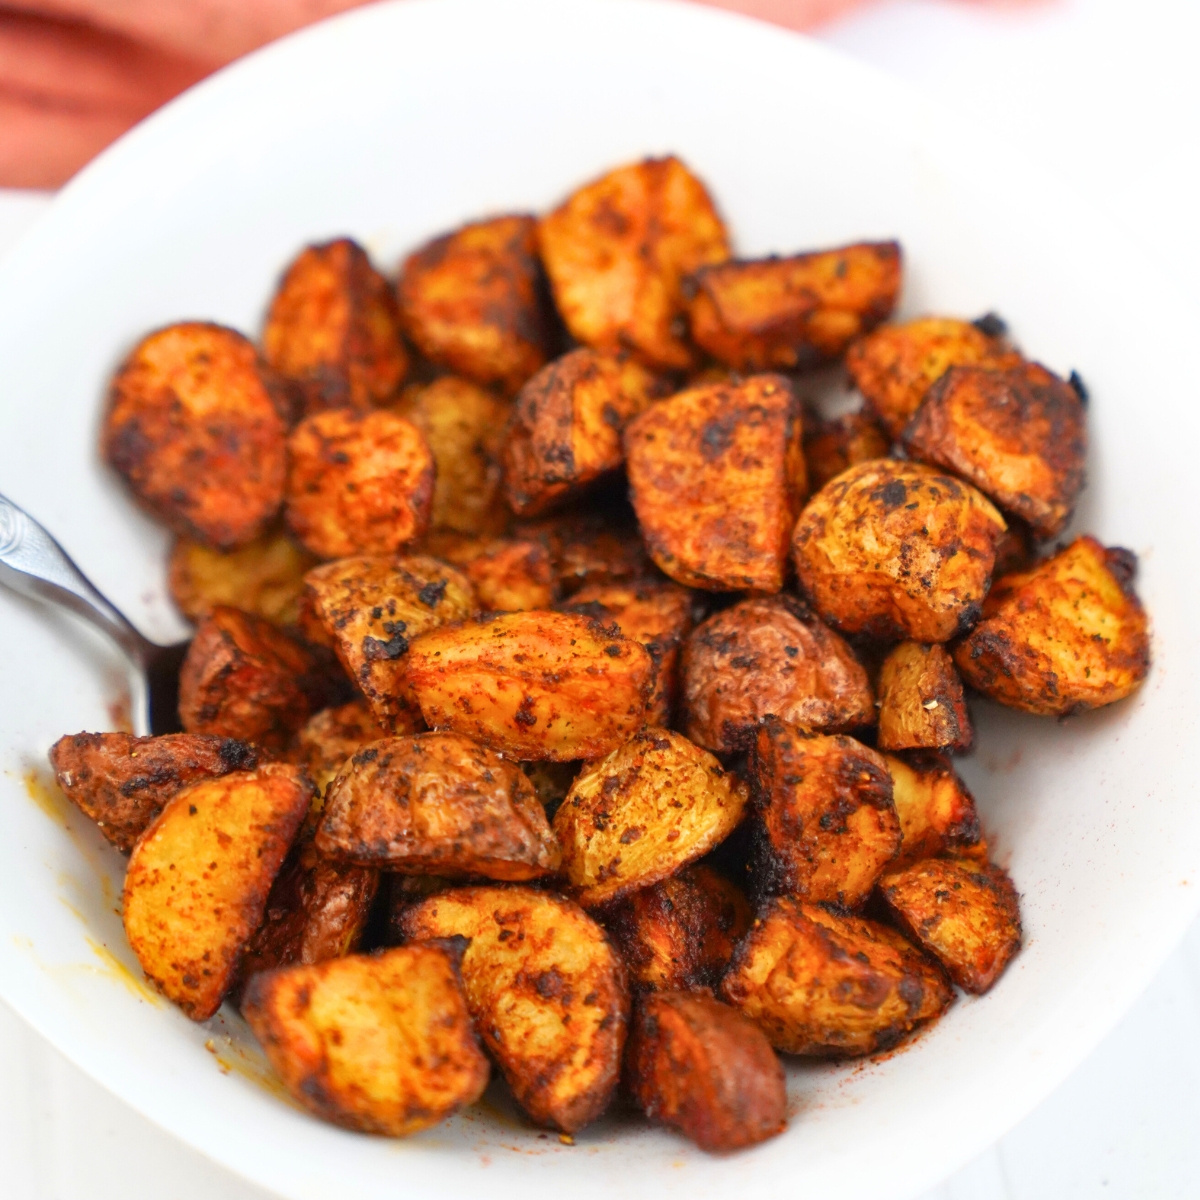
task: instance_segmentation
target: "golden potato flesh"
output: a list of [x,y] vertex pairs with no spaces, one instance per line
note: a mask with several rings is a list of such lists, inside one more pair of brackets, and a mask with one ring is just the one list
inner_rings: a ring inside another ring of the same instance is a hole
[[583,344],[608,353],[630,349],[651,366],[667,369],[686,369],[694,364],[696,354],[684,337],[682,279],[702,267],[729,258],[728,236],[704,185],[677,159],[669,156],[619,168],[574,192],[560,208],[542,218],[538,226],[539,246],[559,311],[572,335]]
[[991,502],[970,485],[919,463],[880,459],[858,464],[828,483],[809,502],[794,530],[793,549],[799,580],[822,618],[845,633],[866,633],[883,639],[943,642],[969,629],[976,622],[990,580],[997,541],[1006,526]]
[[450,951],[442,946],[422,945],[393,949],[376,956],[354,956],[312,965],[294,966],[256,976],[250,983],[242,1010],[293,1099],[316,1116],[350,1129],[399,1138],[425,1129],[478,1099],[488,1082],[489,1068],[476,1040]]
[[614,583],[640,579],[656,573],[635,526],[611,519],[603,512],[583,510],[560,514],[540,520],[521,522],[513,528],[514,535],[521,539],[537,541],[545,547],[550,557],[557,590],[568,597],[589,584]]
[[970,481],[1005,510],[1027,521],[1037,535],[1048,540],[1061,532],[1069,522],[1084,481],[1086,450],[1086,411],[1075,389],[1036,363],[1028,362],[1004,370],[976,366],[952,368],[934,385],[902,436],[910,457],[945,468]]
[[394,554],[423,535],[429,527],[435,475],[434,459],[422,434],[413,424],[383,409],[361,414],[344,408],[316,413],[298,425],[288,440],[289,461],[286,518],[291,531],[309,551],[320,558],[333,559],[359,554]]
[[736,777],[726,773],[716,758],[675,732],[647,727],[599,762],[584,767],[554,817],[553,830],[562,848],[562,875],[583,907],[592,908],[621,898],[664,879],[720,844],[740,822],[746,804],[746,788]]
[[842,732],[875,722],[875,708],[867,674],[848,645],[792,597],[749,598],[711,616],[694,630],[684,645],[682,664],[684,730],[691,741],[724,754],[748,747],[760,719],[770,714],[811,731]]
[[892,649],[883,662],[878,681],[879,708],[877,744],[881,750],[926,749],[967,750],[973,741],[973,731],[960,680],[950,655],[941,644],[925,645],[915,642],[903,642]]
[[631,497],[646,546],[658,567],[682,584],[714,590],[779,591],[783,585],[789,539],[807,489],[802,440],[802,410],[786,379],[764,374],[735,385],[714,385],[683,392],[651,407],[626,428],[625,443]]
[[506,881],[522,881],[542,877],[557,870],[561,855],[533,786],[517,764],[455,733],[429,733],[378,740],[360,749],[348,761],[328,791],[316,840],[317,850],[328,858],[405,873],[457,878],[476,876]]
[[512,393],[546,362],[551,328],[543,299],[543,284],[537,256],[534,218],[514,214],[468,225],[426,244],[405,261],[396,287],[405,330],[424,357],[476,382],[497,385]]
[[653,663],[641,644],[620,637],[614,628],[571,614],[536,611],[508,614],[428,633],[410,646],[405,678],[430,728],[452,730],[518,759],[564,761],[599,758],[623,742],[641,726],[653,679]]
[[955,771],[949,758],[939,754],[915,753],[904,758],[889,753],[883,756],[892,779],[893,799],[902,830],[901,849],[891,869],[903,864],[948,853],[958,857],[986,859],[987,847],[982,835],[973,797]]
[[1020,947],[1022,934],[1017,893],[1009,876],[998,866],[963,860],[931,859],[885,874],[880,883],[880,895],[902,930],[939,960],[955,983],[969,992],[980,994],[990,989]]
[[[386,732],[376,719],[368,702],[363,698],[342,705],[325,709],[315,714],[299,731],[288,752],[289,760],[303,766],[316,785],[319,794],[323,794],[348,759],[360,748],[385,736]],[[420,732],[419,716],[411,713],[411,727],[398,731],[404,733]]]
[[622,433],[627,423],[666,390],[662,380],[628,355],[609,355],[581,347],[550,363],[524,384],[516,399],[504,446],[504,494],[510,508],[519,516],[534,516],[549,510],[623,464]]
[[82,733],[61,737],[52,747],[49,755],[57,783],[70,801],[95,822],[107,840],[127,853],[175,792],[194,782],[256,767],[259,755],[256,747],[228,738],[179,733],[145,738],[116,732],[112,733]]
[[146,975],[193,1020],[204,1021],[214,1014],[232,980],[244,947],[261,922],[269,891],[307,812],[313,792],[312,785],[299,767],[274,763],[196,783],[176,793],[133,849],[125,879],[122,908],[126,935]]
[[688,312],[693,340],[718,361],[740,371],[795,370],[840,357],[852,341],[884,320],[894,308],[901,285],[901,251],[897,242],[855,244],[832,250],[750,261],[732,261],[700,269],[684,286],[691,296]]
[[845,414],[839,417],[806,424],[804,446],[809,488],[815,491],[848,468],[858,463],[887,456],[892,440],[884,431],[879,423],[869,412],[862,411]]
[[301,392],[305,414],[338,407],[362,409],[384,402],[396,391],[408,369],[408,356],[402,341],[394,297],[387,281],[373,267],[364,249],[351,239],[343,238],[305,248],[288,267],[271,304],[261,339],[266,360]]
[[522,1108],[537,1123],[573,1133],[601,1114],[608,1105],[619,1078],[629,1012],[629,997],[624,966],[600,927],[577,906],[561,897],[526,886],[461,888],[439,893],[405,910],[400,919],[401,930],[410,941],[455,937],[469,938],[461,966],[465,994],[475,1025]]
[[761,1142],[783,1131],[786,1125],[787,1095],[784,1071],[762,1030],[737,1010],[706,995],[675,991],[640,998],[631,1026],[626,1055],[628,1088],[635,1102],[652,1122],[670,1125],[708,1152],[728,1152]]
[[480,608],[485,611],[508,612],[550,608],[557,594],[555,571],[549,552],[541,542],[527,539],[491,537],[473,537],[447,532],[434,532],[424,543],[425,552],[456,565],[471,582]]
[[843,908],[855,908],[863,903],[901,844],[901,827],[892,798],[892,781],[882,756],[851,738],[840,735],[810,735],[772,717],[759,726],[751,757],[753,833],[750,873],[759,894],[786,894],[815,902],[832,902]]
[[875,1053],[892,1047],[914,1028],[939,1016],[953,999],[953,988],[938,965],[888,927],[785,896],[771,900],[740,945],[721,986],[721,996],[758,1024],[776,1049],[791,1053],[824,1057],[842,1057]]
[[111,383],[101,436],[103,457],[127,480],[137,498],[180,535],[226,550],[260,536],[276,515],[284,498],[287,424],[291,409],[281,384],[241,333],[217,325],[192,322],[169,326],[147,336],[128,356]]

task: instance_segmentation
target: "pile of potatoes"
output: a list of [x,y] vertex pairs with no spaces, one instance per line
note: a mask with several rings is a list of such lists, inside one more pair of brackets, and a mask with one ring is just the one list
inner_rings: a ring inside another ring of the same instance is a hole
[[[179,323],[146,336],[115,374],[103,423],[102,452],[139,501],[177,533],[168,576],[177,605],[198,626],[179,679],[180,732],[141,739],[121,732],[65,736],[50,753],[62,789],[129,858],[122,911],[129,940],[150,980],[197,1022],[235,1002],[297,1102],[353,1130],[404,1136],[477,1100],[495,1066],[532,1122],[570,1135],[603,1113],[616,1093],[712,1152],[736,1149],[779,1133],[787,1115],[780,1053],[840,1057],[885,1051],[944,1012],[956,993],[990,989],[1021,945],[1017,891],[989,855],[972,800],[949,757],[973,746],[967,689],[1032,714],[1060,717],[1129,696],[1149,670],[1147,620],[1132,587],[1134,556],[1086,537],[1041,553],[1066,528],[1084,480],[1087,391],[1020,355],[997,318],[886,323],[902,288],[902,251],[891,241],[744,262],[731,257],[728,233],[705,187],[676,157],[623,166],[574,192],[553,213],[494,217],[438,237],[406,258],[393,285],[348,238],[306,248],[283,274],[258,343],[213,323]],[[864,401],[859,411],[826,420],[804,400],[807,371],[840,362]]]

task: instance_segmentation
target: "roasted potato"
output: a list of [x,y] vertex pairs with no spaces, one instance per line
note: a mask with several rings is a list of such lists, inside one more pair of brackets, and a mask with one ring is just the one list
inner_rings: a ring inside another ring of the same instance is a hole
[[411,423],[383,409],[361,414],[344,408],[319,412],[301,422],[288,439],[289,466],[285,515],[290,530],[308,550],[319,558],[334,559],[359,554],[396,553],[425,534],[430,524],[435,476],[434,459],[422,433]]
[[405,678],[430,729],[450,729],[518,759],[564,761],[599,758],[617,747],[641,726],[653,681],[653,662],[641,644],[621,637],[615,628],[572,614],[535,611],[497,616],[425,634],[410,645]]
[[629,1014],[629,995],[624,966],[600,927],[572,902],[525,886],[460,888],[437,894],[403,911],[400,923],[404,936],[413,941],[459,936],[470,939],[462,958],[463,986],[474,1022],[519,1103],[536,1123],[573,1133],[604,1112],[618,1082]]
[[478,876],[504,881],[526,881],[556,872],[562,857],[533,786],[518,765],[456,733],[427,733],[379,740],[360,749],[349,759],[328,790],[316,839],[317,850],[327,858],[399,872],[453,878]]
[[815,491],[848,468],[858,463],[887,456],[892,442],[877,420],[867,410],[844,414],[836,418],[807,421],[803,442],[809,488]]
[[[345,704],[325,709],[315,714],[299,731],[288,752],[288,759],[304,767],[322,795],[348,759],[365,745],[385,737],[387,732],[376,719],[369,703],[364,699],[356,699]],[[421,723],[416,713],[400,710],[400,724],[404,724],[403,716],[409,716],[409,727],[397,731],[401,733],[419,733]]]
[[778,592],[783,586],[789,539],[807,489],[802,440],[802,409],[787,380],[780,376],[762,374],[737,385],[715,385],[683,392],[654,405],[626,427],[625,445],[631,497],[648,550],[659,568],[682,584],[716,591],[743,590]]
[[962,860],[930,859],[885,874],[880,881],[880,894],[902,931],[937,958],[957,985],[977,995],[989,990],[1020,947],[1022,934],[1017,893],[1009,876],[997,865]]
[[1010,516],[1006,518],[1007,528],[997,543],[995,564],[993,568],[993,579],[999,579],[1003,576],[1027,570],[1033,565],[1036,559],[1034,540],[1029,527],[1018,518]]
[[684,730],[691,740],[714,751],[729,753],[748,747],[760,718],[773,714],[800,727],[814,731],[841,732],[874,723],[875,709],[867,674],[848,645],[791,596],[750,598],[717,613],[698,626],[684,644],[682,663]]
[[191,784],[176,793],[134,847],[125,879],[122,908],[126,935],[146,975],[193,1020],[204,1021],[214,1014],[233,979],[244,947],[261,922],[271,886],[308,811],[314,788],[300,767],[272,762],[251,771],[241,771]]
[[1073,387],[1036,363],[1026,362],[1006,369],[971,366],[950,368],[933,386],[902,436],[909,457],[948,469],[972,483],[1005,510],[1025,520],[1039,537],[1050,539],[1067,526],[1083,484],[1086,453],[1086,409]]
[[874,1053],[891,1048],[917,1026],[938,1017],[953,1000],[953,989],[939,965],[887,926],[787,897],[772,899],[738,947],[721,987],[721,996],[757,1023],[777,1050],[810,1056],[841,1057]]
[[877,686],[879,701],[877,745],[881,750],[934,749],[967,750],[973,742],[973,731],[960,680],[950,654],[939,644],[925,646],[916,642],[902,642],[889,652],[882,665]]
[[435,944],[395,948],[377,956],[354,956],[312,965],[294,966],[261,974],[251,981],[242,1007],[247,1020],[294,1100],[316,1116],[357,1131],[400,1137],[425,1129],[478,1099],[487,1084],[490,1069],[474,1034],[450,949]]
[[904,758],[890,754],[883,755],[892,781],[893,800],[902,830],[900,853],[888,869],[895,869],[911,862],[944,854],[986,860],[987,851],[972,795],[955,771],[949,758],[941,754],[917,753]]
[[651,1121],[674,1127],[707,1152],[729,1152],[777,1136],[786,1126],[787,1098],[785,1074],[764,1033],[740,1012],[706,995],[672,990],[642,997],[636,1007],[626,1052],[627,1086],[636,1104]]
[[831,902],[843,908],[856,908],[865,901],[884,869],[901,847],[901,827],[892,798],[892,783],[885,761],[878,753],[844,735],[807,734],[777,718],[769,718],[758,728],[751,754],[751,807],[753,830],[750,876],[759,895],[786,894],[814,902]]
[[840,357],[853,340],[885,319],[895,307],[901,284],[901,249],[897,242],[852,244],[838,249],[750,261],[733,261],[703,267],[685,282],[691,331],[695,343],[722,363],[739,371],[795,370]]
[[865,633],[888,640],[909,639],[926,643],[943,642],[968,630],[978,618],[993,568],[996,544],[1006,525],[992,504],[972,486],[918,463],[880,459],[858,464],[831,481],[809,501],[794,530],[793,548],[799,580],[822,618],[844,633]]
[[964,679],[975,689],[1005,705],[1036,714],[1062,716],[1111,703],[1130,695],[1148,674],[1150,654],[1147,618],[1133,587],[1137,558],[1128,550],[1106,547],[1086,535],[1029,571],[997,580],[984,605],[982,622],[954,649],[954,659]]
[[621,898],[664,879],[711,850],[731,833],[743,816],[747,789],[736,777],[726,773],[716,758],[676,733],[659,728],[646,728],[598,762],[585,766],[554,817],[553,830],[562,848],[562,875],[583,907],[592,908]]
[[630,349],[651,366],[666,369],[687,369],[695,363],[695,352],[685,338],[683,279],[705,265],[723,262],[729,257],[728,235],[706,189],[676,157],[666,157],[620,167],[578,190],[538,224],[538,242],[557,306],[569,330],[579,342],[606,353]]
[[601,512],[583,510],[560,514],[543,520],[522,522],[513,528],[516,537],[541,543],[550,555],[556,590],[569,597],[588,584],[627,582],[657,575],[634,524],[609,519]]
[[363,410],[386,401],[397,389],[408,370],[408,356],[402,341],[394,296],[387,281],[373,267],[364,249],[351,239],[343,238],[305,248],[288,267],[273,298],[262,335],[263,352],[268,362],[301,393],[304,414],[342,406]]
[[424,357],[472,380],[514,391],[545,363],[551,340],[551,326],[537,254],[534,218],[512,214],[468,225],[425,244],[405,261],[396,287],[405,330]]
[[480,608],[485,611],[508,612],[550,608],[557,594],[555,571],[549,552],[541,542],[527,539],[492,537],[471,537],[459,534],[434,532],[426,540],[423,547],[427,553],[457,566],[471,582]]
[[287,424],[291,408],[281,382],[259,357],[253,345],[236,331],[212,324],[189,322],[169,326],[145,337],[127,357],[111,383],[101,435],[102,456],[126,479],[137,498],[180,535],[226,550],[262,535],[276,515],[284,498]]
[[567,762],[527,761],[519,765],[530,781],[547,815],[551,817],[565,798],[582,765],[576,761]]
[[96,824],[110,843],[127,853],[177,790],[194,782],[256,767],[260,752],[253,746],[229,738],[182,734],[142,737],[116,732],[112,733],[82,733],[60,737],[48,754],[57,782],[67,797]]

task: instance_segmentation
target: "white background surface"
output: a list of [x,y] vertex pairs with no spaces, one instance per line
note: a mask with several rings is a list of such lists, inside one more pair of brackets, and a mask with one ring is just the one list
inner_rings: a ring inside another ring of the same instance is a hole
[[[1200,40],[1200,6],[1192,0],[1067,0],[997,8],[907,0],[873,5],[821,31],[827,42],[905,78],[961,112],[979,116],[981,138],[994,128],[1021,144],[1032,161],[1072,182],[1089,203],[1106,211],[1185,287],[1200,274],[1200,74],[1193,59]],[[1200,1140],[1194,1136],[1200,1105],[1200,929],[1195,929],[1143,998],[1070,1081],[997,1145],[923,1200],[1073,1200],[1192,1197],[1200,1193]],[[0,1007],[0,1193],[8,1200],[102,1200],[150,1197],[168,1200],[261,1200],[265,1195],[176,1143],[94,1085]],[[37,215],[42,200],[0,192],[0,249]],[[1130,297],[1130,304],[1154,305],[1151,297]],[[1121,335],[1120,314],[1114,314],[1112,336]]]

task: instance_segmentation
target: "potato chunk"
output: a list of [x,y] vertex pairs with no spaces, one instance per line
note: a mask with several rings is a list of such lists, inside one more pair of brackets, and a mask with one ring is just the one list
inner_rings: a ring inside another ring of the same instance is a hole
[[831,250],[750,261],[732,261],[702,268],[686,282],[685,290],[690,293],[689,314],[692,336],[697,344],[722,363],[741,371],[795,370],[840,357],[852,341],[884,320],[894,308],[901,285],[901,250],[897,242],[855,244]]
[[137,498],[180,535],[225,549],[253,540],[269,526],[283,502],[286,470],[286,424],[291,409],[280,382],[260,359],[253,345],[236,331],[212,324],[189,322],[169,326],[147,336],[129,355],[112,381],[101,436],[103,457],[127,480]]
[[423,543],[426,552],[460,568],[473,586],[480,608],[485,611],[507,612],[549,608],[553,604],[557,591],[554,567],[548,551],[540,541],[513,538],[469,537],[460,534],[435,532]]
[[562,873],[580,904],[589,909],[621,898],[664,879],[717,846],[732,832],[742,818],[746,800],[746,785],[724,771],[717,759],[675,732],[647,727],[599,762],[584,767],[555,815],[553,827],[563,852]]
[[943,642],[969,629],[977,619],[990,580],[996,544],[1006,525],[992,504],[973,487],[922,464],[883,459],[857,464],[830,482],[810,500],[794,530],[793,549],[799,579],[822,618],[845,633],[865,633],[888,640],[909,639],[926,643]]
[[984,604],[984,619],[954,651],[954,659],[964,679],[974,688],[1005,705],[1036,714],[1062,716],[1112,703],[1133,693],[1149,671],[1150,654],[1147,618],[1132,585],[1137,560],[1130,551],[1118,548],[1107,549],[1087,535],[1027,572],[999,580]]
[[242,1011],[293,1099],[316,1116],[356,1131],[402,1137],[429,1127],[479,1098],[488,1082],[489,1066],[479,1047],[461,991],[451,952],[440,946],[424,945],[393,949],[376,956],[354,956],[312,965],[294,966],[256,976],[247,992]]
[[147,976],[193,1020],[204,1021],[214,1014],[233,979],[242,950],[261,922],[272,883],[309,808],[313,787],[300,768],[273,762],[257,768],[195,783],[176,793],[133,849],[125,881],[122,907],[127,938]]
[[879,707],[877,744],[881,750],[917,749],[936,749],[967,750],[973,742],[973,731],[960,680],[950,654],[939,644],[926,646],[916,642],[903,642],[891,650],[883,662],[878,681]]
[[660,993],[640,999],[632,1024],[626,1055],[628,1084],[634,1100],[651,1121],[674,1127],[707,1152],[725,1152],[755,1144],[782,1132],[786,1124],[787,1096],[784,1072],[763,1032],[737,1010],[707,996],[677,991]]
[[917,753],[904,758],[889,754],[883,755],[892,779],[894,803],[902,830],[901,848],[892,868],[924,858],[950,853],[956,856],[986,859],[987,847],[982,835],[973,797],[954,770],[949,758],[939,754]]
[[460,936],[470,939],[462,958],[464,988],[472,1018],[519,1104],[536,1123],[574,1133],[605,1111],[618,1082],[629,1013],[629,997],[624,966],[599,926],[576,905],[560,897],[527,886],[462,888],[440,893],[406,909],[399,920],[403,933],[410,941]]
[[394,297],[386,279],[375,270],[363,248],[349,238],[306,247],[288,267],[273,298],[261,339],[266,360],[299,390],[306,415],[329,408],[348,407],[362,410],[384,402],[396,391],[408,369],[408,356],[402,341]]
[[688,369],[696,358],[680,327],[685,305],[681,280],[703,266],[724,261],[730,256],[725,228],[704,186],[676,157],[665,157],[621,167],[579,189],[538,224],[538,241],[557,305],[572,336],[586,345],[611,354],[629,348],[650,365],[666,369]]
[[427,633],[411,645],[405,677],[430,728],[450,729],[519,759],[563,761],[597,758],[616,748],[642,725],[653,678],[653,664],[647,651],[639,644],[619,636],[615,629],[576,615],[536,611],[508,614]]
[[520,538],[537,541],[545,547],[550,557],[557,590],[568,597],[589,584],[615,583],[641,579],[656,573],[634,524],[612,519],[602,512],[584,510],[565,513],[541,520],[522,522],[515,526],[514,534]]
[[960,860],[932,859],[884,875],[880,882],[880,894],[903,931],[937,958],[957,985],[979,995],[991,988],[1020,947],[1022,934],[1017,893],[1009,876],[996,865]]
[[82,733],[61,737],[48,754],[58,783],[66,796],[99,827],[107,840],[127,853],[177,790],[194,782],[256,767],[259,751],[253,746],[229,738],[184,734],[144,737],[115,733]]
[[[319,794],[323,794],[348,759],[363,746],[386,736],[386,732],[376,719],[368,702],[363,698],[339,706],[325,709],[317,713],[301,728],[289,750],[288,759],[304,767],[316,785]],[[420,722],[417,714],[411,713],[410,727],[398,731],[404,733],[419,732]]]
[[842,735],[810,735],[776,718],[768,718],[758,729],[751,756],[753,832],[750,873],[759,894],[787,894],[815,902],[832,902],[843,908],[856,908],[864,902],[889,861],[894,858],[901,845],[901,828],[892,797],[892,782],[883,757],[853,739]]
[[630,357],[604,354],[583,347],[554,360],[525,383],[516,399],[504,447],[504,490],[510,509],[519,516],[534,516],[549,510],[623,464],[622,432],[629,421],[667,390],[662,380]]
[[867,675],[848,645],[791,596],[746,599],[706,619],[684,644],[682,667],[685,732],[692,741],[721,753],[747,749],[760,718],[773,714],[799,727],[815,731],[840,732],[871,724],[875,718],[875,707]]
[[404,262],[397,289],[404,326],[413,343],[427,359],[481,384],[497,384],[512,393],[545,363],[551,338],[536,245],[534,218],[522,215],[510,215],[468,225],[425,244]]
[[383,409],[365,413],[337,409],[319,412],[301,422],[290,435],[286,517],[290,530],[309,551],[321,558],[334,559],[359,554],[394,554],[426,533],[430,522],[435,473],[434,459],[422,434],[413,424]]
[[737,950],[721,986],[721,995],[758,1024],[778,1051],[824,1057],[841,1057],[874,1053],[892,1047],[914,1028],[939,1016],[953,999],[953,989],[939,966],[887,926],[786,897],[777,897],[769,903]]
[[858,463],[887,456],[891,445],[891,438],[887,436],[877,420],[868,411],[846,413],[840,417],[814,422],[806,422],[804,445],[809,487],[815,491],[850,467]]
[[518,765],[456,733],[429,733],[374,741],[356,752],[330,786],[316,839],[317,851],[329,858],[411,874],[430,874],[451,879],[476,876],[505,881],[523,881],[542,877],[557,870],[561,855],[533,786]]
[[631,496],[646,545],[656,564],[668,575],[686,585],[716,590],[780,591],[783,581],[790,536],[807,490],[802,441],[802,410],[788,382],[780,376],[762,375],[736,385],[714,385],[683,392],[653,406],[627,426],[625,441]]

